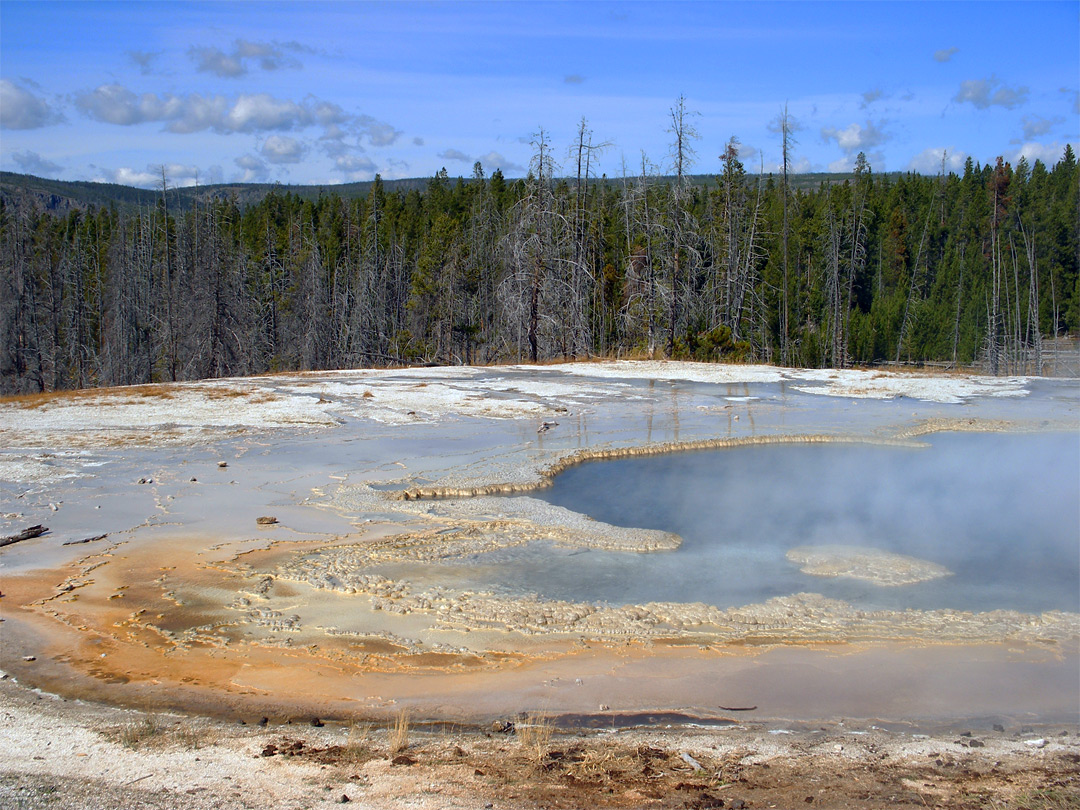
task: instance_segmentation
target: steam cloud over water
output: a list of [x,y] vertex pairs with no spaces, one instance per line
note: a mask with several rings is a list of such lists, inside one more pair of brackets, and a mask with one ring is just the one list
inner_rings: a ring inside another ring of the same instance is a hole
[[[594,552],[572,556],[537,554],[510,566],[503,582],[524,584],[546,596],[628,603],[656,600],[699,601],[727,607],[796,592],[813,591],[870,607],[983,610],[1005,608],[1029,611],[1076,610],[1080,584],[1080,495],[1080,450],[1073,436],[968,434],[934,435],[928,449],[841,445],[762,447],[587,464],[565,472],[539,497],[612,524],[674,531],[684,537],[684,546],[674,553],[641,557]],[[868,548],[916,558],[946,568],[955,575],[890,589],[848,579],[828,579],[804,574],[785,554],[795,547],[837,545]]]

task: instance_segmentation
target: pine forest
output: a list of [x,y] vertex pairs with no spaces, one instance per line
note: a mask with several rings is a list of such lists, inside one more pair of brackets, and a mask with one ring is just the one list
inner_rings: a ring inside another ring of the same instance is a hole
[[528,177],[511,181],[476,164],[470,177],[452,180],[444,170],[420,188],[390,192],[377,177],[366,197],[343,199],[330,187],[313,200],[280,187],[251,204],[209,194],[178,207],[165,176],[154,204],[132,209],[100,204],[60,213],[6,204],[0,211],[0,390],[8,394],[302,370],[426,364],[480,364],[594,357],[654,357],[818,367],[908,363],[980,368],[991,374],[1038,373],[1047,340],[1080,332],[1080,172],[1070,146],[1056,165],[967,162],[962,174],[876,174],[862,154],[847,179],[805,188],[785,173],[748,173],[733,137],[706,176],[692,175],[694,134],[677,106],[672,112],[673,152],[662,171],[644,156],[615,179],[595,174],[599,146],[583,121],[569,150],[536,133]]

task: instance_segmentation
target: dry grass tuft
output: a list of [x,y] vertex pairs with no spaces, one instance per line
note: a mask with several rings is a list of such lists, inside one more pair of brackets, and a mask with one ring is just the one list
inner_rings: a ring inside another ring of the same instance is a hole
[[164,728],[153,714],[147,714],[136,720],[131,721],[119,727],[107,730],[103,735],[128,749],[137,749],[159,738]]
[[369,748],[369,742],[371,727],[367,725],[362,726],[350,724],[347,740],[342,749],[342,759],[355,764],[361,764],[372,758]]
[[397,716],[393,725],[389,731],[389,746],[391,754],[398,754],[403,752],[409,748],[409,735],[410,719],[407,711],[403,710]]
[[537,768],[541,768],[549,749],[554,727],[551,721],[547,716],[537,713],[532,713],[527,716],[524,721],[516,726],[516,734],[532,765]]

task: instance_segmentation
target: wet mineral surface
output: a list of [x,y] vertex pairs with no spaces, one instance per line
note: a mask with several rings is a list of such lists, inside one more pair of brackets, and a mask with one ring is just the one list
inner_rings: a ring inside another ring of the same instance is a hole
[[916,451],[938,434],[966,431],[1075,437],[1080,421],[1080,394],[1074,381],[717,366],[677,363],[584,363],[564,366],[332,372],[125,389],[6,401],[0,410],[0,536],[40,523],[47,533],[3,548],[2,670],[50,691],[137,706],[167,706],[219,713],[258,710],[346,717],[387,714],[408,707],[419,716],[472,721],[532,710],[567,713],[674,711],[704,719],[722,717],[726,706],[755,706],[759,718],[869,717],[936,720],[991,715],[1076,719],[1080,602],[1036,611],[992,604],[975,609],[866,602],[826,595],[833,580],[894,593],[951,581],[954,565],[847,541],[792,545],[782,561],[807,587],[735,605],[701,600],[670,586],[661,598],[613,599],[583,592],[559,596],[506,574],[550,565],[581,566],[585,557],[633,558],[638,569],[680,553],[685,539],[669,529],[600,520],[535,497],[563,471],[587,462],[708,450],[737,456],[760,446],[853,445]]

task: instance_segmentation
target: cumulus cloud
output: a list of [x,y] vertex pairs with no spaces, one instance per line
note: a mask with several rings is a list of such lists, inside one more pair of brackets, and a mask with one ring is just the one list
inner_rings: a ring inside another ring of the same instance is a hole
[[[1040,160],[1048,167],[1052,167],[1058,163],[1064,154],[1066,143],[1055,141],[1049,144],[1034,142],[1023,143],[1011,156],[1005,156],[1014,166],[1021,157],[1026,157],[1029,163],[1033,164],[1036,160]],[[1071,142],[1074,154],[1080,152],[1080,142]]]
[[126,53],[134,64],[138,66],[142,75],[151,75],[153,68],[153,62],[160,54],[160,52],[148,52],[135,50],[131,50]]
[[274,164],[290,164],[299,163],[309,149],[297,139],[281,135],[272,135],[264,141],[260,150],[263,158],[268,162]]
[[166,182],[169,188],[193,186],[197,183],[200,173],[198,167],[180,164],[148,164],[144,171],[128,167],[123,167],[113,170],[92,166],[96,171],[95,182],[104,182],[146,188],[161,189],[163,169]]
[[572,74],[564,76],[564,83],[577,85],[585,82],[585,78],[578,74]]
[[864,126],[854,122],[844,129],[838,129],[831,127],[824,127],[821,131],[822,138],[826,141],[834,140],[846,156],[851,156],[860,151],[865,151],[881,145],[891,138],[884,130],[885,121],[879,121],[876,125],[868,119]]
[[412,139],[412,144],[419,147],[423,147],[426,143],[422,137],[417,136]]
[[952,58],[959,50],[957,47],[950,47],[948,48],[936,50],[933,55],[934,60],[940,63],[950,62]]
[[188,55],[196,64],[197,71],[210,73],[221,78],[237,78],[248,73],[248,61],[256,62],[262,70],[273,71],[288,67],[297,69],[301,66],[298,60],[285,52],[287,50],[306,50],[297,43],[275,44],[237,39],[230,54],[215,46],[193,46],[189,48]]
[[253,155],[248,154],[235,159],[235,163],[243,172],[235,178],[237,182],[246,183],[252,183],[267,182],[270,177],[269,169],[264,161]]
[[376,169],[374,162],[365,156],[345,155],[335,159],[335,171],[340,172],[348,181],[361,181],[373,179]]
[[50,108],[47,102],[28,90],[6,79],[0,79],[0,128],[18,130],[40,128],[63,120],[62,114]]
[[403,133],[388,123],[377,119],[369,115],[362,115],[357,117],[356,124],[361,133],[366,135],[370,144],[375,147],[379,147],[392,145]]
[[979,109],[986,109],[991,106],[1000,106],[1008,109],[1012,109],[1025,103],[1030,89],[1025,86],[1011,88],[1004,84],[995,75],[987,79],[967,80],[963,81],[959,90],[953,100],[960,103],[969,102]]
[[471,158],[466,154],[456,149],[451,148],[437,154],[436,156],[445,160],[456,161],[466,163],[471,162]]
[[349,117],[337,105],[310,97],[299,103],[274,97],[266,93],[241,94],[231,99],[221,95],[189,94],[185,96],[149,93],[138,95],[122,85],[101,85],[93,91],[78,94],[75,105],[90,118],[108,123],[127,126],[145,123],[163,123],[168,131],[183,134],[209,130],[221,133],[252,133],[300,129],[314,124],[344,120]]
[[492,151],[476,159],[481,163],[485,172],[491,172],[497,169],[501,170],[505,174],[518,174],[523,175],[527,172],[525,167],[512,161],[496,151]]
[[957,150],[952,147],[945,148],[941,147],[929,147],[912,158],[906,169],[923,174],[938,174],[941,170],[943,156],[945,160],[945,172],[961,172],[968,156],[965,152]]
[[45,177],[57,174],[62,171],[63,167],[30,150],[13,153],[11,157],[24,173]]

